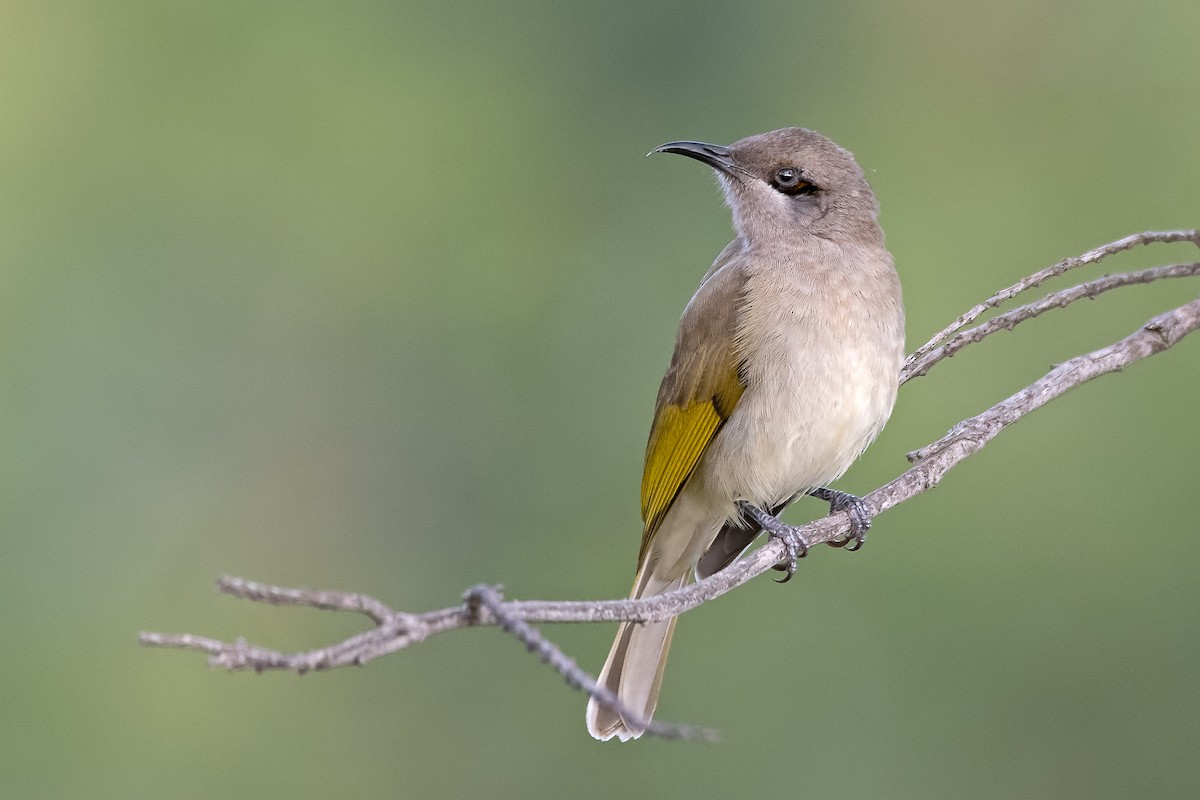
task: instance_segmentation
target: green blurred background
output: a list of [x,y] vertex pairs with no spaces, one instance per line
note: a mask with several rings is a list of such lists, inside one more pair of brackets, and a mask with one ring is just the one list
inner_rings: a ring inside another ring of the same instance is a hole
[[[682,307],[730,230],[714,181],[696,163],[642,155],[670,138],[724,142],[788,124],[817,128],[856,153],[875,186],[907,294],[910,350],[974,302],[1035,269],[1137,230],[1200,226],[1200,6],[1195,2],[942,2],[912,3],[319,3],[5,2],[0,5],[0,403],[4,446],[0,786],[3,797],[642,797],[707,796],[1159,798],[1200,796],[1200,550],[1196,506],[1200,339],[1076,391],[1019,423],[930,492],[878,519],[869,546],[856,556],[821,548],[786,588],[762,579],[682,620],[659,716],[719,728],[721,744],[597,745],[583,731],[583,700],[496,630],[454,634],[362,668],[306,677],[220,673],[195,654],[138,649],[137,630],[191,631],[290,649],[322,645],[362,629],[357,618],[247,604],[215,595],[211,580],[225,572],[283,584],[362,590],[413,612],[455,604],[465,586],[490,580],[520,598],[600,598],[624,593],[634,570],[641,457],[655,393]],[[1107,343],[1197,293],[1194,281],[1127,289],[994,337],[903,389],[889,430],[840,485],[863,493],[905,468],[904,454],[1044,373],[1051,364]],[[548,632],[585,666],[600,667],[613,626],[570,626]],[[1145,249],[1105,264],[1108,271],[1197,258],[1183,245]]]

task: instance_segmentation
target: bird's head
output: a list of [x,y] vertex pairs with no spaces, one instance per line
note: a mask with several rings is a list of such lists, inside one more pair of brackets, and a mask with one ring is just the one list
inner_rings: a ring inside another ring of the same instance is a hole
[[877,221],[878,203],[853,155],[822,135],[804,128],[786,128],[748,137],[726,146],[690,141],[676,141],[659,146],[651,152],[677,153],[706,163],[715,170],[733,213],[734,227],[749,242],[781,241],[805,233],[840,240],[880,240],[882,236]]

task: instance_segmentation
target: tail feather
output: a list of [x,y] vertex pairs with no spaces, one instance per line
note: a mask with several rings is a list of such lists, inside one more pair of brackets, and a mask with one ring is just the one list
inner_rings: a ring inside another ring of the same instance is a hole
[[[612,692],[627,709],[641,716],[640,723],[649,721],[655,710],[667,655],[676,619],[649,623],[627,622],[622,623],[597,682]],[[586,719],[589,732],[595,738],[603,741],[616,737],[622,741],[639,738],[644,732],[644,727],[603,706],[593,698],[588,703]],[[651,576],[639,574],[632,597],[638,598],[658,595],[683,586],[686,575],[668,581],[656,580]]]

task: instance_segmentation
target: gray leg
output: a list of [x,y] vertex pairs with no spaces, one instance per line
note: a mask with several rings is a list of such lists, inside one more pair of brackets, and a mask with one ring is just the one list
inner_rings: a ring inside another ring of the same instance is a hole
[[786,573],[784,578],[777,582],[784,583],[791,579],[796,570],[798,559],[805,556],[809,548],[808,543],[797,527],[782,522],[775,516],[745,501],[739,501],[737,506],[773,538],[777,538],[784,544],[787,551],[787,560],[783,563]]

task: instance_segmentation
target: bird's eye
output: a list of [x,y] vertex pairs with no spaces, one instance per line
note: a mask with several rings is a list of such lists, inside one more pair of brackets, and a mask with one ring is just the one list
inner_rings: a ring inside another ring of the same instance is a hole
[[794,167],[781,167],[775,171],[771,182],[773,187],[783,193],[791,195],[805,193],[810,193],[815,189],[812,185],[803,179],[801,171]]

